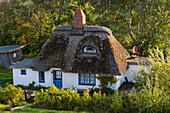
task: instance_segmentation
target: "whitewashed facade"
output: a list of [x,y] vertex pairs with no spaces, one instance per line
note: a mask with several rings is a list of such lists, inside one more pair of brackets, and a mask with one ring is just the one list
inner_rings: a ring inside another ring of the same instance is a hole
[[[39,82],[39,73],[38,71],[34,71],[30,68],[13,68],[13,85],[15,86],[20,84],[21,85],[27,86],[34,81],[35,82],[35,86],[41,85],[47,87],[52,87],[52,86],[54,83],[53,74],[53,70],[60,70],[62,69],[56,68],[52,68],[48,71],[46,71],[44,72],[45,78],[45,83]],[[62,88],[69,88],[74,89],[72,88],[81,89],[86,89],[88,88],[90,89],[94,86],[92,85],[79,85],[79,78],[78,73],[72,73],[62,72]],[[125,78],[126,76],[129,82],[134,82],[133,75],[139,71],[141,66],[137,65],[129,65],[129,69],[122,75],[121,76],[117,76],[118,81],[111,86],[109,87],[116,90],[120,87],[123,82],[125,82]],[[99,88],[100,82],[100,81],[96,79],[94,88]],[[26,75],[22,75],[21,72],[21,70],[26,70]],[[143,67],[146,69],[146,67],[142,66]]]

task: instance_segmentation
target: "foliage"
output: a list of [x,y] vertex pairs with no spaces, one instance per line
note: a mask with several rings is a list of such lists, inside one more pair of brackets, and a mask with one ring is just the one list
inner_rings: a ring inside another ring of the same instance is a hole
[[13,79],[12,70],[10,69],[0,69],[0,86],[2,87],[6,87],[7,86],[6,83],[12,84],[13,83]]
[[20,106],[23,105],[27,104],[27,101],[21,100],[21,101],[12,105],[12,107]]
[[43,1],[37,0],[10,0],[10,2],[5,1],[1,3],[0,12],[0,45],[28,44],[27,45],[24,50],[24,53],[30,54],[34,56],[38,53],[45,41],[49,39],[53,33],[53,30],[56,26],[72,24],[73,18],[74,13],[77,8],[82,8],[86,15],[87,21],[87,25],[96,25],[105,26],[111,29],[114,35],[127,50],[131,53],[134,45],[138,47],[140,55],[148,56],[148,48],[153,48],[157,46],[166,52],[170,43],[168,39],[169,34],[168,29],[168,18],[169,12],[168,10],[169,4],[168,0],[153,0],[155,1],[147,0],[131,0],[127,1],[111,0],[82,0],[84,1],[76,0],[47,0]]
[[99,91],[98,93],[94,92],[93,96],[89,96],[89,90],[85,91],[83,94],[83,96],[79,96],[76,91],[72,92],[69,90],[57,89],[54,85],[51,90],[50,88],[45,91],[45,93],[42,89],[40,92],[35,92],[35,99],[34,97],[35,102],[32,107],[39,108],[53,109],[60,110],[73,110],[78,111],[99,112],[111,112],[120,113],[124,112],[126,113],[133,112],[131,113],[142,112],[168,112],[170,109],[169,107],[170,103],[170,96],[166,94],[163,89],[160,89],[158,82],[154,85],[152,85],[148,77],[147,82],[147,84],[143,86],[143,89],[138,92],[134,89],[129,93],[126,92],[124,93],[117,91],[112,95],[108,96],[107,96]]
[[170,110],[169,105],[170,107],[170,96],[165,92],[163,91],[165,90],[159,87],[159,83],[157,80],[154,85],[151,82],[152,78],[150,81],[149,77],[147,77],[146,84],[147,85],[144,85],[142,90],[138,92],[137,93],[134,89],[132,92],[132,99],[134,100],[133,103],[135,106],[136,110],[138,110],[140,112],[168,112]]
[[23,94],[23,90],[22,89],[18,87],[19,88],[12,86],[14,85],[9,85],[8,83],[8,86],[4,88],[1,88],[0,86],[0,102],[4,104],[8,104],[7,103],[11,105],[19,103]]
[[34,104],[33,107],[38,108],[54,109],[59,110],[70,110],[81,111],[85,111],[87,110],[93,112],[102,112],[109,111],[110,99],[107,98],[105,94],[103,94],[103,97],[100,91],[99,93],[94,92],[93,96],[91,96],[90,97],[89,92],[88,88],[87,91],[84,91],[83,96],[80,97],[80,96],[75,89],[73,92],[69,89],[63,90],[65,89],[57,89],[53,84],[53,87],[45,90],[45,92],[42,90],[39,91],[41,92],[35,92]]
[[117,78],[113,75],[107,75],[109,74],[105,75],[101,75],[100,73],[100,75],[96,77],[100,82],[99,88],[101,85],[102,89],[107,89],[107,86],[110,85],[111,87],[112,84],[117,82]]
[[0,112],[2,112],[8,109],[6,108],[10,106],[8,105],[0,104]]
[[124,110],[123,105],[123,97],[122,99],[123,96],[121,92],[119,93],[117,90],[114,95],[112,97],[112,101],[110,107],[110,109],[114,111],[115,113],[120,112],[120,113],[123,112],[123,108]]
[[45,87],[39,84],[38,86],[34,86],[35,84],[35,82],[33,80],[31,84],[30,82],[28,86],[20,85],[18,83],[17,87],[21,87],[23,89],[28,89],[37,90],[44,89],[44,90],[48,88],[49,87]]
[[59,110],[72,110],[80,100],[80,97],[76,90],[75,89],[73,93],[70,89],[65,90],[63,89],[57,89],[53,84],[52,88],[46,89],[44,93],[43,89],[40,90],[40,92],[36,92],[34,93],[35,95],[34,101],[35,107],[40,108],[56,109]]
[[100,88],[95,88],[91,90],[90,93],[98,92],[97,93],[100,91],[103,93],[101,94],[105,93],[107,95],[111,95],[115,93],[115,90],[110,88],[105,88],[100,90]]
[[138,86],[144,86],[142,85],[148,83],[146,82],[149,77],[150,83],[154,86],[157,81],[160,84],[159,87],[164,89],[164,91],[166,91],[169,95],[170,93],[170,57],[167,53],[167,57],[165,59],[165,56],[162,51],[157,48],[152,50],[149,51],[150,55],[149,56],[149,60],[150,64],[147,66],[146,66],[148,70],[146,73],[143,68],[142,70],[141,68],[141,71],[139,73],[142,75],[140,76],[135,75],[135,79],[137,87]]

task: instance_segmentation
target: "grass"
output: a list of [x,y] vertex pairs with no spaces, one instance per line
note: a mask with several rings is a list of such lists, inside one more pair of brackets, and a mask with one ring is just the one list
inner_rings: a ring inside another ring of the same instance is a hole
[[12,70],[10,69],[0,69],[0,85],[1,87],[5,87],[6,85],[6,83],[12,84],[13,83],[13,79]]
[[0,112],[2,112],[8,109],[6,108],[10,106],[8,105],[0,104]]
[[[52,110],[42,109],[38,109],[27,107],[25,108],[17,109],[11,112],[16,113],[75,113],[75,111],[60,111]],[[83,113],[88,113],[86,112],[80,112]]]

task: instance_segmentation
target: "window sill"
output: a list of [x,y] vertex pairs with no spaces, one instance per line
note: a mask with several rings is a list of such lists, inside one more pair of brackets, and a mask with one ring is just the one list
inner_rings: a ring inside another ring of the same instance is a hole
[[97,84],[77,84],[80,85],[85,85],[88,86],[86,85],[91,86],[95,86]]
[[39,83],[44,83],[46,82],[39,81]]

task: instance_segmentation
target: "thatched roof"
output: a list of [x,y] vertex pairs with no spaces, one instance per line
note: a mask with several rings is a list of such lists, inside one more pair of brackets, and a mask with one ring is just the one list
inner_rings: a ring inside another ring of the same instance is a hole
[[[36,71],[46,71],[53,67],[60,68],[65,72],[69,72],[78,73],[80,72],[89,73],[89,72],[98,74],[102,73],[103,74],[113,74],[120,75],[124,73],[127,69],[127,65],[126,58],[131,57],[128,53],[123,47],[115,38],[112,34],[111,30],[105,27],[99,26],[85,26],[81,28],[75,28],[71,25],[64,25],[55,28],[54,33],[51,38],[47,41],[45,43],[42,48],[40,52],[34,60],[31,65],[31,68]],[[96,53],[86,53],[83,51],[85,46],[91,46],[95,48],[96,49]]]

